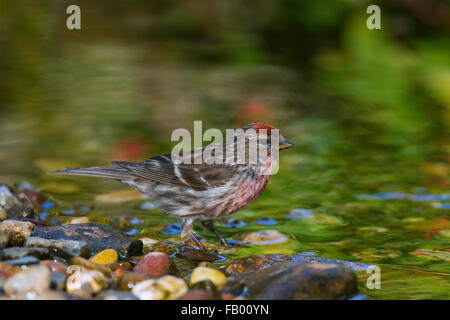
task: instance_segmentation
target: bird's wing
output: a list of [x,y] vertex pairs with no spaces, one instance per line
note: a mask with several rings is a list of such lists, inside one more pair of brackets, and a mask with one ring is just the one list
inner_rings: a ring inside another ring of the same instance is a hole
[[199,191],[222,185],[228,181],[236,172],[236,168],[232,166],[224,164],[177,164],[172,161],[170,153],[151,158],[143,162],[111,162],[115,165],[128,170],[133,174],[140,177],[161,183],[189,187]]

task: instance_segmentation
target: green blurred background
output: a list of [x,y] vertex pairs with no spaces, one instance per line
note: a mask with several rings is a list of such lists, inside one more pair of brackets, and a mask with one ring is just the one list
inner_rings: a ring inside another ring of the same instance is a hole
[[[361,274],[361,290],[371,298],[448,298],[450,264],[449,177],[450,71],[450,2],[431,0],[356,1],[348,0],[181,1],[115,0],[77,1],[0,0],[0,182],[14,184],[27,181],[61,203],[81,202],[91,204],[96,194],[122,188],[118,183],[93,179],[48,176],[47,171],[67,166],[105,165],[112,160],[142,160],[156,154],[171,151],[171,131],[180,127],[192,129],[194,120],[202,120],[204,129],[215,127],[223,130],[259,120],[274,125],[297,147],[282,153],[279,173],[273,177],[264,196],[235,216],[249,223],[241,229],[221,229],[228,237],[237,237],[246,232],[263,228],[276,229],[291,236],[294,242],[284,247],[270,248],[270,252],[311,252],[322,257],[377,264],[383,267],[382,290],[367,290]],[[144,236],[165,237],[157,229],[173,221],[155,210],[151,216],[141,210],[98,205],[90,220],[107,221],[120,214],[141,216],[145,222],[138,231]],[[81,30],[68,30],[66,9],[72,3],[81,7]],[[372,3],[381,7],[381,30],[368,30],[366,9]],[[316,219],[291,221],[285,214],[296,207],[312,210]],[[278,224],[268,227],[253,223],[260,217],[272,217]],[[264,248],[249,248],[240,253],[269,252]],[[398,196],[399,192],[414,196]]]

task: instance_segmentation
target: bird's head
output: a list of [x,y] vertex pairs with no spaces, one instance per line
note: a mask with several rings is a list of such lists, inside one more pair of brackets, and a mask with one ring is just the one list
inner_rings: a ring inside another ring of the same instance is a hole
[[[241,128],[246,132],[253,132],[253,131],[247,131],[250,129],[254,130],[254,137],[259,139],[259,141],[266,139],[267,141],[267,145],[271,146],[272,142],[272,134],[273,130],[277,130],[274,126],[267,124],[259,122],[255,122],[244,126]],[[286,140],[280,132],[278,131],[278,150],[282,150],[290,148],[294,146],[294,144]]]

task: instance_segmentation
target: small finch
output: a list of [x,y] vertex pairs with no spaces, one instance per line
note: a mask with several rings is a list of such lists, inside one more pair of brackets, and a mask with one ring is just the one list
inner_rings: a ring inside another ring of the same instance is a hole
[[261,123],[251,123],[237,130],[232,134],[227,136],[223,142],[214,142],[207,146],[180,153],[175,153],[156,156],[142,162],[110,162],[115,166],[109,167],[67,168],[54,171],[50,173],[98,177],[115,179],[151,197],[154,201],[156,206],[169,215],[182,219],[181,237],[186,240],[190,237],[201,249],[206,250],[193,233],[193,225],[194,221],[200,221],[202,226],[216,234],[222,244],[227,246],[227,242],[214,226],[214,219],[228,216],[249,204],[263,192],[274,169],[278,164],[278,151],[294,146],[285,139],[274,126]]

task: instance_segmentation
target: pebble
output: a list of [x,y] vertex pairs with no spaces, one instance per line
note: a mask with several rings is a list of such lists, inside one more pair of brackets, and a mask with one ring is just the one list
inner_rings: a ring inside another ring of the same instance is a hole
[[10,209],[8,213],[8,215],[9,219],[13,220],[17,220],[30,219],[34,218],[35,214],[33,207],[29,206],[21,205],[20,206],[16,206]]
[[19,205],[21,205],[20,204],[19,200],[15,197],[8,186],[4,185],[0,185],[0,206],[4,208],[6,210],[8,210],[14,206]]
[[145,273],[151,276],[160,276],[167,273],[169,269],[170,265],[170,259],[168,255],[164,253],[160,252],[151,252],[143,257],[137,264],[134,270],[136,271]]
[[0,249],[0,260],[17,259],[18,259],[22,258],[26,256],[33,256],[39,259],[48,258],[49,254],[48,250],[44,248],[35,248],[15,247],[10,247],[12,248],[8,248]]
[[67,265],[59,261],[55,260],[45,260],[41,261],[41,264],[47,267],[50,271],[55,272],[61,273],[65,274],[67,269]]
[[10,260],[4,260],[3,262],[12,266],[24,266],[38,264],[40,263],[40,260],[32,256],[24,256],[26,257]]
[[67,277],[66,277],[65,273],[55,272],[51,272],[50,283],[50,288],[54,290],[61,290],[59,291],[65,290],[66,285],[66,281]]
[[2,207],[0,207],[0,220],[6,220],[7,218],[7,214],[6,210]]
[[20,272],[15,274],[7,279],[4,288],[5,293],[10,297],[22,294],[32,294],[36,295],[45,291],[49,290],[50,286],[50,271],[46,267],[42,266],[34,266],[26,269]]
[[139,283],[134,286],[132,290],[132,293],[142,300],[174,300],[179,298],[183,296],[188,292],[188,288],[184,280],[180,278],[168,275],[156,280],[152,279],[146,280]]
[[71,265],[80,266],[86,269],[98,271],[107,276],[111,276],[111,270],[107,267],[103,265],[97,264],[81,257],[74,257],[69,260],[69,264]]
[[283,234],[276,230],[262,230],[253,232],[247,234],[242,238],[241,243],[255,245],[273,245],[285,243],[289,241],[289,237],[287,235]]
[[0,262],[0,280],[1,278],[6,279],[10,277],[10,276],[20,271],[20,268],[14,267],[8,264],[3,263],[5,262]]
[[5,220],[0,223],[0,231],[7,234],[10,238],[15,236],[18,234],[26,238],[32,235],[33,233],[34,228],[34,224],[28,221],[9,220]]
[[56,251],[61,250],[67,254],[71,256],[77,256],[88,257],[90,252],[86,242],[82,241],[70,240],[60,240],[48,239],[37,237],[29,237],[25,240],[24,245],[26,247],[39,247],[46,248],[58,255]]
[[181,257],[189,261],[207,261],[211,262],[214,261],[221,260],[224,258],[217,254],[203,250],[197,249],[190,246],[182,246],[181,248],[180,246]]
[[76,224],[80,224],[89,223],[90,221],[88,217],[84,217],[84,216],[82,217],[76,217],[68,219],[65,223],[67,226],[67,224],[71,225]]
[[110,267],[112,271],[119,270],[127,270],[127,271],[132,269],[131,264],[129,262],[123,261],[119,261],[121,262],[117,262],[110,266]]
[[119,231],[102,224],[92,223],[87,223],[83,224],[65,225],[42,227],[35,228],[34,235],[35,236],[47,239],[84,241],[94,254],[95,253],[111,248],[116,250],[120,253],[124,251],[139,249],[135,246],[139,243],[142,244],[138,239],[133,241],[129,237],[125,236]]
[[227,280],[226,276],[220,271],[212,268],[204,267],[198,267],[193,270],[193,271],[190,278],[190,286],[192,286],[199,282],[209,280],[216,286],[219,291],[222,289],[225,284],[226,284]]
[[120,276],[117,283],[117,289],[122,290],[129,290],[131,289],[138,283],[149,279],[150,277],[149,275],[139,272],[127,272]]
[[5,248],[7,246],[9,239],[9,238],[5,233],[0,231],[0,249]]
[[98,253],[89,259],[89,261],[102,265],[110,265],[116,263],[118,260],[118,253],[113,249],[107,249]]
[[139,256],[143,254],[143,242],[140,240],[134,240],[130,242],[126,250],[126,255],[128,258],[134,256]]
[[96,294],[101,291],[107,287],[107,280],[103,273],[96,270],[90,270],[80,267],[71,266],[68,268],[72,270],[71,275],[67,279],[66,284],[67,292],[75,294],[75,295],[88,296],[91,294]]
[[145,237],[144,238],[140,238],[140,239],[143,243],[144,248],[150,248],[156,244],[160,242],[159,241],[151,238]]

